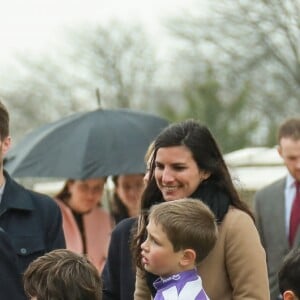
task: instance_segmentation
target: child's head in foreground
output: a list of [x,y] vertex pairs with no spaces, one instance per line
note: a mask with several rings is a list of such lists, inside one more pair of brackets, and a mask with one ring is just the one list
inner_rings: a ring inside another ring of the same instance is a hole
[[85,257],[65,249],[60,249],[58,250],[54,250],[36,259],[29,265],[24,274],[24,290],[29,299],[42,300],[102,300],[102,282],[99,273],[92,263]]
[[291,250],[287,256],[286,256],[280,269],[278,275],[279,290],[284,300],[300,300],[300,248],[296,248]]
[[178,273],[184,271],[192,269],[204,259],[215,245],[217,238],[217,226],[214,215],[208,207],[201,200],[186,198],[184,199],[170,201],[158,204],[151,207],[149,215],[149,222],[147,226],[147,238],[141,246],[142,252],[142,264],[146,270],[162,277],[167,277]]

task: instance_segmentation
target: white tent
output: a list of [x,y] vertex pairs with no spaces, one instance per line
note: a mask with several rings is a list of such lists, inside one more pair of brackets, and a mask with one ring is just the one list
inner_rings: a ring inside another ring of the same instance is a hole
[[238,188],[246,190],[255,191],[286,175],[287,171],[280,156],[277,151],[276,147],[271,148],[259,147],[254,147],[252,148],[247,148],[235,151],[224,155],[224,158],[230,170],[232,177]]

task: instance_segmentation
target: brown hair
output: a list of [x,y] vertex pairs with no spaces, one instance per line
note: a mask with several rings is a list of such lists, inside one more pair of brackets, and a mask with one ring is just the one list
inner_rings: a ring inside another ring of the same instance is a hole
[[2,142],[6,137],[10,136],[9,135],[9,114],[7,109],[0,99],[0,138]]
[[120,198],[116,191],[116,187],[118,186],[118,180],[120,175],[116,175],[111,177],[115,187],[111,201],[111,211],[112,215],[116,218],[117,215],[120,215],[122,219],[123,218],[127,218],[129,217],[129,213],[127,208]]
[[97,270],[89,260],[85,257],[77,254],[69,250],[63,249],[57,249],[59,250],[54,250],[38,258],[30,263],[24,274],[24,288],[25,292],[28,297],[35,297],[39,300],[50,300],[54,299],[59,300],[102,300],[102,282],[99,274]]
[[[67,179],[64,184],[60,191],[55,195],[54,194],[54,198],[59,200],[66,204],[67,204],[71,196],[71,194],[69,190],[69,184],[74,183],[76,181],[83,181],[86,179]],[[103,178],[106,182],[106,177],[104,177]]]
[[300,118],[291,118],[286,120],[280,125],[280,126],[278,130],[277,137],[278,142],[280,145],[280,140],[283,138],[290,138],[294,140],[300,140]]
[[151,163],[152,159],[151,159],[153,155],[155,148],[155,141],[152,141],[149,145],[146,151],[144,158],[144,163],[145,161],[147,171],[150,171]]
[[216,242],[218,233],[217,224],[214,215],[207,205],[198,199],[184,198],[185,199],[176,200],[153,205],[150,210],[149,219],[153,220],[155,224],[159,224],[162,228],[173,246],[175,252],[186,249],[193,249],[196,253],[196,263],[201,262],[213,248]]
[[69,184],[74,182],[76,180],[72,179],[67,179],[62,188],[54,197],[55,198],[63,202],[63,203],[67,203],[71,195],[69,189]]

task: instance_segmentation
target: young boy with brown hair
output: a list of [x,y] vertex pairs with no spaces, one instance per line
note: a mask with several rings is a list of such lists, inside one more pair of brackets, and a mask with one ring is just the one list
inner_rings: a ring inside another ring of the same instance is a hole
[[36,259],[29,265],[24,274],[24,290],[29,299],[36,300],[92,300],[102,300],[102,282],[100,278],[100,275],[95,267],[86,257],[65,249],[58,249],[50,252]]
[[186,198],[162,203],[152,206],[149,215],[149,222],[147,226],[147,238],[141,246],[142,250],[142,263],[146,271],[161,276],[153,283],[157,291],[154,300],[173,299],[205,300],[209,299],[202,286],[202,281],[200,277],[197,273],[196,267],[208,254],[214,246],[217,239],[217,226],[214,215],[211,211],[201,200]]

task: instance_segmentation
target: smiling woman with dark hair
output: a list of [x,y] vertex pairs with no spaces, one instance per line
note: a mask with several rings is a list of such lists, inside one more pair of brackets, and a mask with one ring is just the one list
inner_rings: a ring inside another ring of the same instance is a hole
[[[151,156],[150,171],[147,178],[147,184],[142,197],[141,212],[138,222],[134,219],[129,219],[119,223],[111,240],[108,258],[104,273],[104,300],[111,300],[150,300],[156,293],[152,283],[158,277],[144,270],[141,254],[141,247],[146,237],[146,227],[148,223],[148,212],[152,205],[166,201],[171,201],[186,197],[200,199],[209,207],[217,218],[219,233],[219,237],[215,246],[210,253],[200,264],[197,269],[203,281],[203,286],[211,300],[235,300],[246,299],[265,300],[269,299],[269,293],[265,252],[261,244],[254,222],[254,218],[248,206],[240,199],[231,179],[229,172],[218,146],[214,138],[207,127],[193,120],[189,120],[172,124],[161,132],[156,138]],[[136,258],[137,269],[136,282],[132,275],[134,271],[130,262],[132,257]],[[130,251],[128,245],[134,229],[136,230],[132,243],[134,252]]]
[[143,194],[141,212],[139,219],[137,231],[133,244],[137,267],[138,265],[134,297],[135,300],[150,300],[156,294],[152,283],[156,277],[152,274],[144,270],[141,254],[141,246],[146,236],[146,227],[148,223],[148,212],[153,204],[171,201],[186,197],[201,199],[212,211],[216,217],[219,229],[219,235],[216,245],[207,257],[198,265],[198,271],[203,281],[203,286],[210,299],[218,300],[247,299],[264,300],[269,299],[268,281],[265,252],[260,242],[259,236],[254,223],[254,218],[249,208],[239,197],[216,141],[207,127],[193,120],[188,120],[178,123],[172,124],[161,132],[155,140],[154,150],[148,184]]

